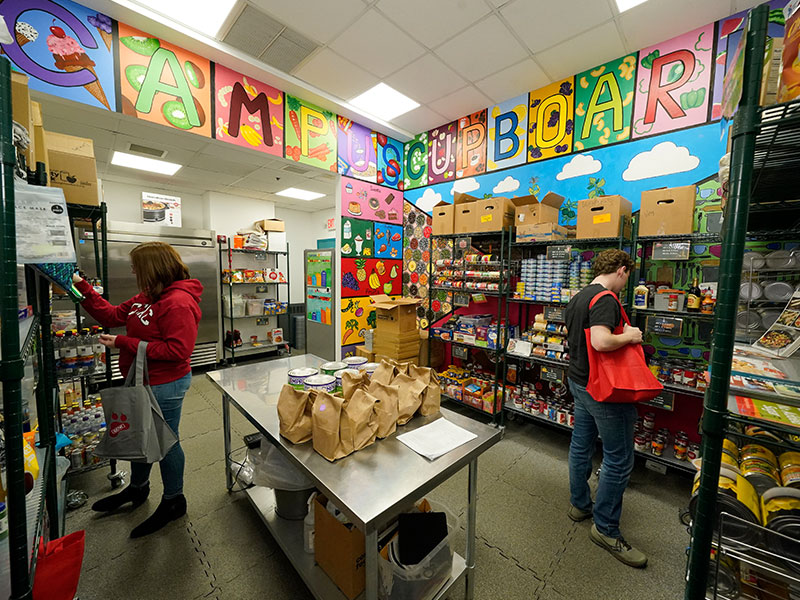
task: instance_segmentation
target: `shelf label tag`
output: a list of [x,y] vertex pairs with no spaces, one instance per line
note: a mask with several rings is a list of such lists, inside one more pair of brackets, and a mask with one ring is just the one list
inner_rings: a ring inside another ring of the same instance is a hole
[[468,360],[469,356],[469,348],[465,346],[454,345],[452,348],[452,354],[454,358],[458,358],[464,360]]
[[453,298],[453,305],[460,307],[468,307],[470,303],[470,294],[461,292],[459,293],[454,293]]
[[647,316],[646,329],[649,332],[664,336],[673,337],[681,337],[682,331],[683,319],[663,316]]
[[653,251],[652,260],[689,260],[691,243],[689,240],[681,241],[657,242],[653,244]]
[[675,395],[673,392],[661,391],[663,392],[653,399],[642,404],[672,412],[674,409],[674,401]]
[[472,300],[477,303],[486,303],[487,301],[486,297],[483,293],[479,293],[477,294],[473,294],[472,296]]
[[564,307],[549,306],[545,306],[543,311],[544,317],[547,322],[551,321],[563,323],[565,322]]
[[546,366],[542,365],[540,368],[540,376],[542,380],[548,381],[556,383],[563,383],[564,379],[564,369],[556,367]]
[[567,260],[571,258],[571,245],[557,245],[555,246],[548,246],[546,252],[546,258],[549,260]]

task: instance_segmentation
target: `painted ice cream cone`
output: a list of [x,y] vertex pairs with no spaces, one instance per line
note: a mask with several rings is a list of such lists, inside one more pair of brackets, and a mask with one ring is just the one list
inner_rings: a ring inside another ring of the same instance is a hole
[[47,39],[48,48],[54,56],[55,67],[66,72],[74,72],[85,69],[92,73],[96,80],[82,86],[110,111],[111,109],[101,84],[94,68],[96,64],[87,54],[77,41],[66,35],[62,28],[54,26],[50,28],[52,34]]
[[110,17],[99,13],[95,15],[86,18],[90,25],[94,26],[99,33],[108,50],[111,51],[113,38],[112,37],[112,23]]
[[24,22],[18,21],[15,26],[15,35],[17,44],[21,47],[30,42],[35,41],[38,37],[38,31],[29,24]]

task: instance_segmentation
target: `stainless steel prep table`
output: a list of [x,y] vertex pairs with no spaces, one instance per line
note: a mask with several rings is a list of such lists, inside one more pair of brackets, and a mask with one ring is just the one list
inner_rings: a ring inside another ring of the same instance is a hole
[[[422,418],[417,417],[390,437],[334,463],[328,461],[314,451],[311,443],[294,445],[280,437],[276,406],[280,390],[286,382],[289,369],[319,366],[326,361],[313,355],[303,355],[214,371],[206,374],[222,393],[223,423],[227,488],[232,489],[234,483],[230,460],[231,446],[230,410],[231,404],[294,463],[366,535],[366,600],[377,600],[378,576],[377,534],[401,512],[465,466],[469,466],[466,559],[454,553],[452,577],[435,598],[444,598],[462,577],[466,577],[466,599],[473,600],[474,580],[478,456],[501,439],[502,431],[445,409],[441,411],[447,419],[476,434],[477,438],[434,461],[428,461],[397,440],[395,436],[426,424],[439,417]],[[275,515],[273,490],[257,487],[246,490],[248,497],[283,550],[316,598],[320,600],[345,599],[344,595],[321,569],[315,565],[313,555],[303,552],[302,521],[287,521]]]

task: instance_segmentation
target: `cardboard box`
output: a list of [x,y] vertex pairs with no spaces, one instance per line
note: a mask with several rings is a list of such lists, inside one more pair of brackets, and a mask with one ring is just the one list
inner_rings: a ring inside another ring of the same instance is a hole
[[403,357],[384,354],[375,354],[375,362],[379,363],[382,361],[413,364],[416,366],[425,366],[417,364],[418,356],[411,356]]
[[537,223],[539,224],[517,225],[516,230],[516,242],[546,241],[550,240],[569,239],[574,232],[555,223]]
[[547,192],[540,202],[534,195],[512,199],[515,206],[515,225],[518,227],[534,224],[549,223],[558,223],[560,214],[560,208],[566,198],[553,192]]
[[449,235],[453,233],[454,219],[454,204],[445,203],[443,201],[436,204],[432,209],[432,235]]
[[48,155],[50,163],[50,185],[62,188],[67,202],[69,203],[93,206],[99,206],[99,188],[92,140],[49,132],[48,137]]
[[478,201],[475,215],[474,228],[474,232],[488,232],[499,231],[511,227],[514,221],[515,206],[510,199],[502,197],[497,197],[480,200]]
[[256,225],[260,226],[265,232],[273,231],[276,232],[285,232],[285,223],[280,219],[274,219],[264,219],[256,222]]
[[768,38],[764,61],[760,94],[760,105],[765,106],[774,105],[777,101],[778,91],[782,66],[783,38]]
[[267,247],[270,252],[285,252],[287,247],[286,233],[282,231],[281,232],[275,231],[270,231],[266,232],[268,243]]
[[691,234],[693,230],[696,192],[696,185],[657,189],[642,192],[639,222],[639,236],[649,236]]
[[577,239],[619,237],[621,232],[626,236],[630,236],[630,227],[632,206],[630,201],[619,195],[611,195],[578,201],[577,230]]
[[400,298],[393,300],[388,296],[384,294],[371,296],[376,312],[376,319],[377,327],[376,336],[381,332],[392,332],[396,333],[413,331],[417,329],[416,312],[416,307],[421,301],[420,299]]
[[476,231],[476,213],[478,206],[479,199],[468,195],[456,192],[454,195],[454,213],[453,234],[468,233]]
[[[30,93],[28,84],[29,80],[28,76],[12,70],[11,77],[12,109],[12,118],[27,130],[32,142],[34,136]],[[31,143],[25,154],[28,168],[35,170],[35,163],[36,159],[34,145],[35,144]]]
[[347,597],[352,600],[365,590],[365,534],[355,527],[349,528],[332,516],[326,508],[328,499],[321,495],[317,495],[314,501],[315,533],[314,539],[315,553],[315,561]]
[[439,369],[445,364],[445,345],[441,340],[434,337],[428,340],[428,330],[420,330],[419,332],[421,341],[420,346],[417,363],[420,366],[428,366],[432,368]]
[[[43,126],[43,118],[41,109],[41,105],[37,102],[31,102],[33,129],[33,139],[35,159],[37,163],[41,162],[45,163],[45,171],[49,174],[49,163],[47,147],[47,133]],[[48,186],[49,184],[49,175],[48,177]],[[35,169],[35,165],[32,167]]]
[[375,354],[371,350],[367,349],[364,345],[360,345],[356,347],[356,356],[364,357],[367,358],[368,362],[375,362],[374,358]]
[[397,333],[393,332],[382,331],[379,324],[379,328],[375,330],[372,350],[377,355],[387,355],[396,358],[409,358],[418,356],[421,342],[419,330],[415,329],[410,331]]

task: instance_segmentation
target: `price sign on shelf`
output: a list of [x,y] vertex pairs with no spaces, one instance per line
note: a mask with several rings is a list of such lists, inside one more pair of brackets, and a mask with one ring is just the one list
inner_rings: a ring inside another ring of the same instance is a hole
[[544,366],[544,365],[540,367],[540,376],[542,380],[548,381],[556,383],[563,383],[564,379],[564,369],[556,367]]
[[545,320],[548,321],[561,322],[561,323],[565,322],[565,318],[564,313],[565,309],[564,307],[550,306],[545,306],[543,312]]
[[571,258],[571,245],[559,245],[557,246],[548,246],[546,252],[546,258],[549,260],[567,260]]
[[260,317],[256,319],[256,325],[259,326],[264,326],[269,324],[269,318],[267,317]]
[[670,412],[674,410],[674,402],[675,394],[667,391],[663,391],[660,395],[648,402],[643,403],[643,404],[665,410]]
[[469,348],[465,346],[453,345],[452,354],[454,358],[458,358],[464,360],[469,360]]
[[255,259],[260,261],[264,261],[268,258],[266,252],[259,252],[254,255]]
[[472,296],[472,300],[476,303],[486,303],[487,301],[486,297],[483,293],[479,293],[477,294],[473,294]]
[[646,323],[646,331],[664,336],[673,337],[680,337],[682,334],[683,319],[663,316],[648,316]]
[[459,293],[454,293],[453,298],[453,305],[460,307],[468,307],[470,303],[470,294],[461,292]]
[[690,255],[690,250],[691,242],[688,240],[684,241],[657,242],[653,244],[653,251],[652,260],[688,260]]

